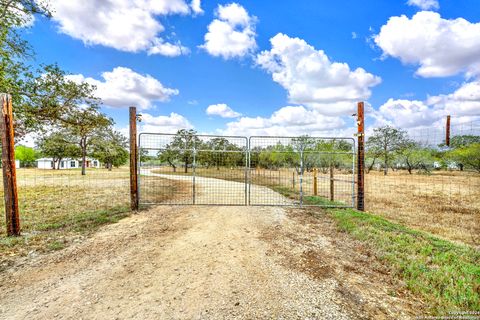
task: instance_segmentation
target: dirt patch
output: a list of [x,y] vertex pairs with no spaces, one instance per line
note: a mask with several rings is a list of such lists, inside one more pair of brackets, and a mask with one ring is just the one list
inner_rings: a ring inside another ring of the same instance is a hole
[[335,223],[327,216],[317,209],[296,210],[292,209],[288,211],[288,216],[293,223],[283,224],[274,228],[266,229],[262,237],[271,244],[270,252],[275,252],[280,258],[278,262],[288,268],[299,271],[318,281],[330,279],[338,284],[336,289],[340,298],[339,303],[350,310],[360,318],[388,319],[393,318],[409,318],[422,313],[425,309],[421,301],[417,300],[405,287],[402,283],[394,279],[389,269],[383,265],[375,258],[373,253],[363,245],[337,230]]

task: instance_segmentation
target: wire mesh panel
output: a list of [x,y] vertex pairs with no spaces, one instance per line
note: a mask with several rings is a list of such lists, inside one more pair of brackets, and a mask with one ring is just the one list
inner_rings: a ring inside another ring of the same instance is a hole
[[[189,131],[184,130],[174,135],[142,133],[140,137],[140,204],[180,204],[215,205],[247,205],[247,169],[248,141],[246,137],[236,137],[196,135]],[[170,197],[162,197],[167,193]]]
[[249,161],[249,205],[291,205],[337,207],[353,207],[355,202],[354,179],[355,151],[354,139],[345,138],[286,137],[285,137],[251,137],[249,141],[250,152]]

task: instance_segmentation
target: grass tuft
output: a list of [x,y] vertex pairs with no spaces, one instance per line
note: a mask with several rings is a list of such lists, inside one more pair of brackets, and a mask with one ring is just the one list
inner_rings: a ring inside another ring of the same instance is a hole
[[[480,252],[468,246],[456,244],[433,236],[425,232],[413,230],[400,224],[391,222],[381,217],[351,209],[327,209],[328,214],[336,221],[339,230],[347,233],[368,245],[376,252],[376,256],[390,268],[394,276],[404,281],[408,289],[422,298],[434,314],[442,314],[453,311],[480,310]],[[318,199],[314,201],[329,201],[324,199]]]

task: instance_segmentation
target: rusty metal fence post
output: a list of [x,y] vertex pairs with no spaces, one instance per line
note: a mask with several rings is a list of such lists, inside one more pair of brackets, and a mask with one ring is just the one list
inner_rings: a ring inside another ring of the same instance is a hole
[[2,112],[2,119],[0,125],[1,131],[2,153],[2,165],[3,173],[4,193],[7,236],[20,236],[20,225],[18,201],[18,194],[16,178],[16,168],[14,142],[14,125],[12,100],[11,96],[6,94],[1,94]]
[[136,124],[137,120],[136,107],[130,107],[129,111],[130,133],[130,183],[131,205],[131,211],[137,211],[139,207],[138,190],[138,160],[137,137],[137,129]]
[[365,199],[364,180],[365,176],[364,172],[365,160],[365,150],[364,146],[365,142],[364,113],[364,102],[358,102],[357,120],[357,124],[358,130],[357,137],[358,141],[357,162],[357,210],[361,211],[365,211]]
[[450,145],[450,139],[451,121],[451,117],[452,116],[448,115],[446,121],[446,134],[445,145],[449,147]]

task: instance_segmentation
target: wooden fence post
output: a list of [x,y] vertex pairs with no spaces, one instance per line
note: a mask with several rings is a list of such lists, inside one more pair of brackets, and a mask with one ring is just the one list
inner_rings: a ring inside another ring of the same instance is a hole
[[357,120],[357,124],[358,130],[357,137],[358,141],[357,162],[357,210],[361,211],[365,210],[364,176],[365,154],[364,144],[365,144],[364,116],[364,102],[358,102]]
[[130,183],[131,205],[131,211],[137,211],[139,207],[138,190],[138,161],[137,138],[137,129],[136,124],[137,120],[136,107],[130,107],[129,111],[130,131]]
[[450,139],[451,121],[451,116],[449,115],[447,116],[446,125],[446,137],[445,142],[446,146],[450,147]]
[[334,196],[334,167],[331,163],[330,168],[330,201],[334,201],[335,197]]
[[314,192],[314,196],[317,196],[318,194],[318,187],[317,172],[317,168],[314,168],[313,186]]
[[3,171],[4,193],[7,236],[20,236],[20,225],[18,201],[18,193],[16,179],[16,168],[14,142],[14,125],[12,100],[11,96],[6,94],[1,94],[2,112],[2,117],[0,125],[1,132],[2,152],[2,167]]

